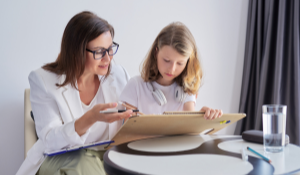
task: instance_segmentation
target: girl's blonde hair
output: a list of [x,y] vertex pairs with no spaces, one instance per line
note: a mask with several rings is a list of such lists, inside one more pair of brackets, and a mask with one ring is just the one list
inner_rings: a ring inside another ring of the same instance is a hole
[[147,55],[142,67],[141,76],[145,82],[156,81],[161,75],[159,72],[157,64],[157,53],[156,49],[158,50],[167,45],[173,47],[176,51],[184,56],[189,56],[186,66],[182,73],[177,77],[176,76],[175,81],[178,85],[183,87],[184,92],[191,94],[197,94],[200,86],[203,74],[199,58],[195,40],[193,36],[187,27],[183,23],[179,22],[174,22],[163,28],[159,34],[156,38],[150,50]]

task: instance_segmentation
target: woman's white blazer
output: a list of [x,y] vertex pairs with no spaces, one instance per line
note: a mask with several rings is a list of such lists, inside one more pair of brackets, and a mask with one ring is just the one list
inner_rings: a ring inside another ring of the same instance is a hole
[[[31,72],[29,76],[30,89],[31,89],[30,97],[33,113],[35,117],[35,121],[36,131],[39,139],[27,153],[27,156],[17,173],[17,174],[32,175],[36,173],[45,159],[43,154],[45,150],[57,150],[68,146],[84,144],[85,140],[89,133],[89,129],[84,135],[80,136],[76,133],[74,125],[75,121],[83,115],[79,93],[79,91],[69,85],[59,88],[55,85],[58,83],[61,84],[65,79],[65,75],[59,76],[41,68]],[[121,65],[111,64],[111,73],[101,84],[105,103],[118,102],[120,94],[130,78],[127,72]],[[109,124],[109,139],[111,139],[122,125],[122,121],[117,121]],[[122,108],[120,105],[118,108]]]

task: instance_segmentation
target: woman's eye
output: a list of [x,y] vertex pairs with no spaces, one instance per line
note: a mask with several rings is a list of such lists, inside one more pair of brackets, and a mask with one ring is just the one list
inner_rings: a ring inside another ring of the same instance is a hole
[[165,62],[170,62],[170,60],[168,60],[164,59]]
[[103,50],[99,50],[94,53],[102,55],[103,54]]
[[176,63],[181,66],[182,65],[184,64],[182,63]]

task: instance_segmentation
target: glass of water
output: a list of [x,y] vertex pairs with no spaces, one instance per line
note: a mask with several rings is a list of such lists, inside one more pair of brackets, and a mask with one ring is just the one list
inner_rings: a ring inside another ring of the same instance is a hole
[[262,115],[263,121],[263,126],[264,150],[267,152],[275,153],[283,151],[283,148],[285,144],[286,121],[286,114],[287,106],[285,105],[279,105],[271,104],[269,105],[263,105],[262,108],[263,117]]

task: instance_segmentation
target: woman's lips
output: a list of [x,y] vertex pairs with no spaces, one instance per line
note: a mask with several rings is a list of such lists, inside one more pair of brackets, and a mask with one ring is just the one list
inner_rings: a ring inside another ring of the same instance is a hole
[[107,65],[100,65],[97,67],[102,68],[107,68],[109,66]]

